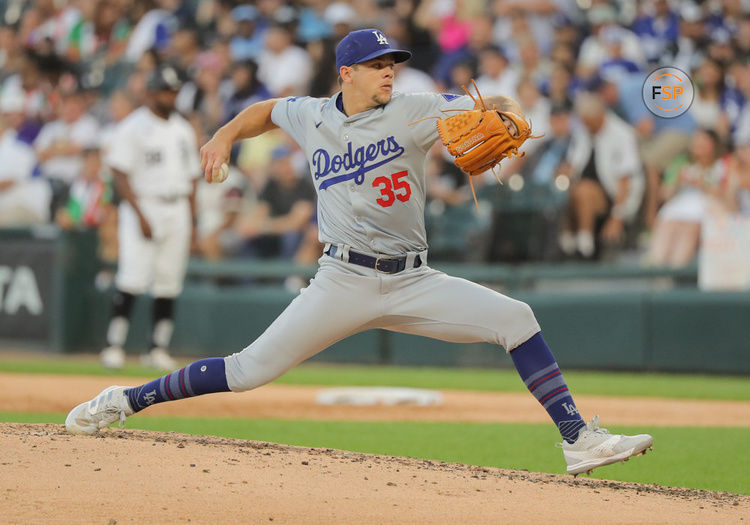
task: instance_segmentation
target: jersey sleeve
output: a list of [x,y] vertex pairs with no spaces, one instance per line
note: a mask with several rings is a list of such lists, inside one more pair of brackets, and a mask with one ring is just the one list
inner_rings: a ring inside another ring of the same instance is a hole
[[436,118],[427,118],[419,122],[417,121],[426,117],[437,117],[441,118],[446,115],[442,112],[447,111],[449,115],[459,111],[470,110],[474,108],[474,101],[466,95],[461,95],[434,93],[413,93],[401,95],[401,102],[405,112],[409,117],[410,130],[415,143],[425,151],[429,149],[438,137]]
[[289,135],[304,149],[307,134],[309,129],[315,126],[314,120],[318,117],[318,121],[322,121],[321,110],[321,103],[320,99],[309,97],[287,97],[277,101],[272,111],[271,116],[272,121]]
[[130,174],[134,171],[137,157],[136,152],[136,143],[132,131],[132,127],[128,125],[130,121],[123,121],[114,131],[112,140],[104,159],[105,164],[114,169]]

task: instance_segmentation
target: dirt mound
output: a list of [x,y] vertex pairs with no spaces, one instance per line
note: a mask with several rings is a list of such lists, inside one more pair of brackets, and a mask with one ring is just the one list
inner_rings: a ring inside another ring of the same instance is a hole
[[262,522],[319,524],[342,523],[548,523],[563,520],[584,523],[738,523],[748,516],[750,496],[587,479],[323,449],[313,449],[222,438],[128,430],[105,429],[98,437],[70,436],[58,425],[33,425],[0,423],[0,506],[4,523],[258,523]]

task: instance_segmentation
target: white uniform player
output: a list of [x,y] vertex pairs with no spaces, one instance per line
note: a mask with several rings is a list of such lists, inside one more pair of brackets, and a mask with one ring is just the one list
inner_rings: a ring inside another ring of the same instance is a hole
[[144,365],[170,370],[175,364],[166,351],[173,331],[173,300],[181,293],[193,229],[195,183],[201,172],[194,130],[188,122],[174,110],[174,100],[180,85],[179,73],[172,66],[162,65],[154,71],[148,81],[149,103],[133,112],[118,125],[105,161],[114,172],[117,187],[123,198],[119,208],[118,238],[119,242],[119,257],[112,317],[107,334],[108,346],[101,354],[103,366],[120,369],[124,362],[123,345],[127,336],[134,296],[148,292],[154,297],[152,334],[149,353],[143,356]]
[[[650,436],[613,435],[598,427],[598,418],[584,424],[552,354],[543,339],[530,306],[467,280],[446,275],[427,266],[427,243],[424,225],[425,184],[424,167],[426,154],[438,136],[433,120],[410,126],[410,122],[451,109],[471,109],[474,105],[470,98],[430,93],[392,94],[394,63],[408,59],[411,53],[391,48],[381,31],[370,29],[352,32],[339,43],[336,55],[343,90],[330,98],[291,97],[258,103],[248,108],[215,134],[200,152],[207,180],[222,180],[220,166],[227,160],[232,141],[255,136],[278,126],[291,135],[306,154],[317,193],[320,239],[326,246],[315,278],[257,340],[240,352],[225,358],[204,359],[139,387],[110,387],[96,398],[73,409],[65,422],[69,432],[89,434],[155,403],[212,392],[249,390],[274,380],[290,368],[341,339],[366,329],[379,328],[459,342],[493,342],[509,352],[523,381],[553,419],[561,433],[568,472],[576,474],[644,452],[653,443]],[[520,113],[517,102],[500,96],[485,98],[488,103]]]

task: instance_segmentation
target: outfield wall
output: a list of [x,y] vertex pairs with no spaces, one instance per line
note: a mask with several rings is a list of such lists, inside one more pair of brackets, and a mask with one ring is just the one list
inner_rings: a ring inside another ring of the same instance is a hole
[[[453,264],[445,270],[482,280],[495,280],[499,274],[508,274],[521,284],[511,295],[532,305],[545,334],[561,365],[568,368],[629,370],[647,370],[750,374],[750,292],[728,293],[701,292],[692,285],[658,291],[640,286],[582,290],[569,287],[566,291],[528,291],[521,286],[541,277],[581,282],[581,268],[558,269],[556,275],[547,267],[536,271],[527,265],[516,272],[510,267],[463,267]],[[75,234],[53,235],[48,231],[42,236],[17,231],[0,235],[0,274],[1,280],[0,337],[6,345],[41,348],[58,352],[97,351],[103,346],[112,289],[98,290],[94,284],[97,271],[101,269],[96,257],[96,239],[90,235]],[[232,262],[222,266],[197,262],[176,307],[176,324],[173,342],[174,354],[218,356],[241,350],[263,331],[295,296],[276,284],[266,284],[258,275],[286,274],[282,264],[277,267]],[[341,341],[314,359],[333,362],[355,362],[423,366],[510,366],[510,361],[498,347],[486,344],[453,344],[402,334],[372,330]],[[148,342],[149,303],[142,299],[137,302],[127,348],[140,352]],[[651,270],[617,270],[603,266],[590,269],[593,277],[621,278],[660,277]],[[33,274],[42,311],[36,316],[30,314],[28,305],[36,304],[27,284],[29,271]],[[18,274],[23,266],[25,296],[19,294]],[[242,284],[226,285],[227,274]],[[689,280],[690,274],[678,273],[671,277]],[[11,295],[14,301],[10,312],[7,304]]]

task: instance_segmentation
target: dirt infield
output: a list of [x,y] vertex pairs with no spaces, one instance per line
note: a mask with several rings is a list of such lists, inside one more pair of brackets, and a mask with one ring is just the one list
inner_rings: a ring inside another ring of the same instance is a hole
[[[548,415],[528,393],[510,393],[443,391],[444,403],[439,406],[380,406],[362,407],[317,405],[314,400],[320,388],[270,384],[250,392],[239,394],[218,394],[157,405],[137,416],[183,416],[230,417],[329,420],[494,422],[548,422]],[[647,398],[623,398],[600,396],[576,396],[576,402],[586,418],[600,413],[604,423],[627,425],[643,424],[668,426],[750,426],[750,402],[651,399]],[[0,408],[10,411],[67,413],[76,404],[91,398],[104,388],[112,384],[113,379],[106,377],[0,373]],[[141,384],[143,379],[117,377],[119,384]]]
[[94,523],[107,524],[144,523],[290,523],[321,524],[344,523],[372,524],[393,523],[548,523],[563,520],[570,523],[740,523],[747,520],[750,497],[730,494],[532,473],[401,458],[168,433],[107,429],[98,437],[70,436],[61,425],[0,424],[0,505],[3,523]]

